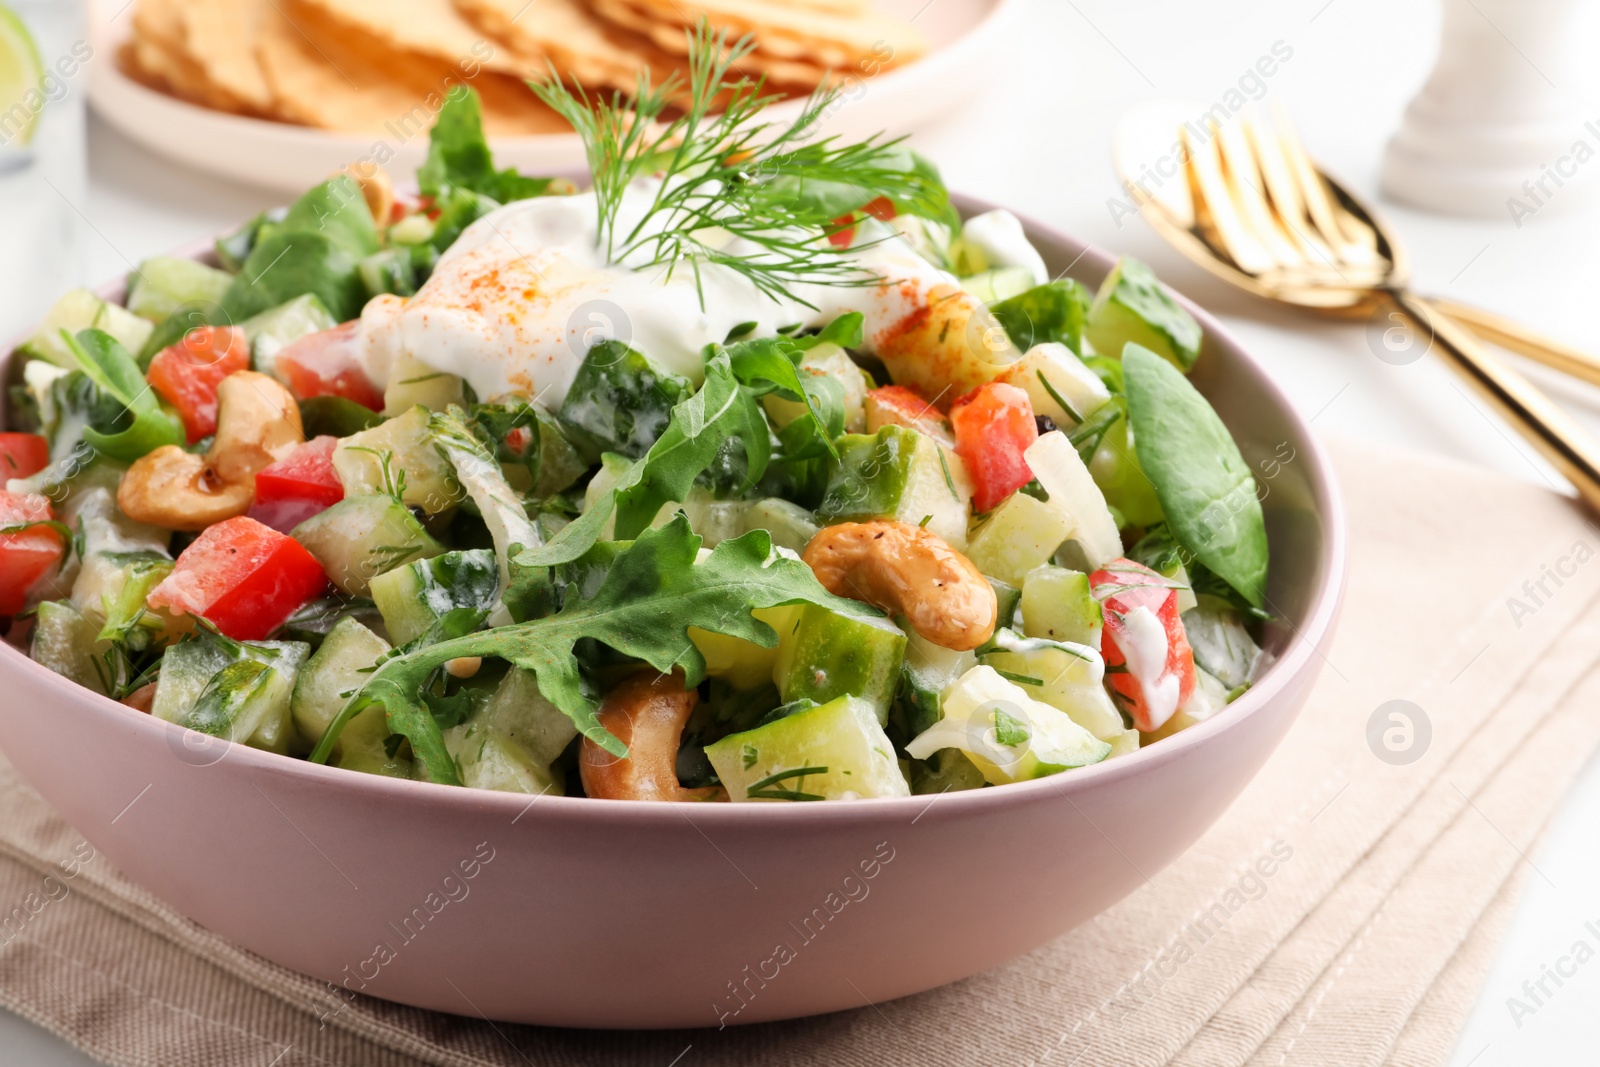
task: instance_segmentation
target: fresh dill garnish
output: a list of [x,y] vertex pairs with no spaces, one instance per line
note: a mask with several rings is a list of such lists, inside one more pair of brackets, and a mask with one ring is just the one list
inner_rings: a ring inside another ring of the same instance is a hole
[[996,673],[1005,679],[1017,684],[1041,687],[1045,684],[1042,679],[996,668]]
[[[790,291],[795,284],[868,285],[882,280],[864,269],[850,251],[825,240],[854,226],[853,212],[882,197],[900,214],[919,215],[953,227],[959,223],[936,169],[897,141],[875,137],[852,143],[818,135],[818,123],[835,107],[838,87],[813,94],[790,122],[767,121],[762,113],[782,97],[734,71],[756,46],[750,35],[732,43],[703,22],[688,35],[688,81],[672,75],[657,87],[642,72],[632,96],[591,94],[555,75],[531,86],[541,99],[568,121],[585,145],[597,205],[599,248],[609,262],[637,269],[661,268],[668,278],[681,267],[692,272],[704,303],[702,268],[713,263],[736,271],[768,296],[813,306]],[[619,217],[626,189],[642,177],[658,179],[646,210],[637,219]]]
[[[799,801],[824,800],[824,796],[800,791],[798,787],[802,785],[804,777],[813,774],[819,774],[828,772],[827,766],[817,767],[809,766],[778,772],[763,778],[747,787],[746,794],[748,798]],[[780,787],[780,783],[795,778],[795,789]]]
[[1076,424],[1082,424],[1086,419],[1052,384],[1042,370],[1036,372],[1036,376],[1048,394]]
[[368,446],[349,446],[347,451],[368,453],[376,457],[380,468],[384,495],[388,495],[404,507],[403,497],[406,489],[406,473],[403,468],[395,469],[393,451],[386,449],[379,449]]

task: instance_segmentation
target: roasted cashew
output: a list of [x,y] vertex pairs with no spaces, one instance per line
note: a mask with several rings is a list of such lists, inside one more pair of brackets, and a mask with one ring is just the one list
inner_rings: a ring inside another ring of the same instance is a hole
[[304,440],[297,402],[283,386],[268,376],[241,370],[225,378],[218,387],[218,431],[208,452],[201,456],[168,444],[138,459],[123,477],[117,492],[118,506],[131,519],[169,529],[195,531],[247,512],[254,497],[254,475]]
[[357,184],[376,224],[381,227],[388,223],[395,201],[393,185],[385,169],[371,160],[349,164],[336,173],[348,175]]
[[892,520],[839,524],[825,528],[813,537],[802,556],[824,587],[836,595],[864,601],[895,615],[902,615],[922,637],[945,648],[961,651],[975,649],[992,637],[999,609],[994,589],[973,563],[941,538],[924,528]]
[[682,674],[661,675],[643,671],[625,679],[607,695],[597,715],[602,726],[628,746],[629,756],[619,759],[586,737],[580,744],[579,769],[585,792],[590,798],[675,801],[708,800],[721,793],[716,787],[687,789],[677,779],[676,763],[682,732],[697,702],[698,693],[684,687]]

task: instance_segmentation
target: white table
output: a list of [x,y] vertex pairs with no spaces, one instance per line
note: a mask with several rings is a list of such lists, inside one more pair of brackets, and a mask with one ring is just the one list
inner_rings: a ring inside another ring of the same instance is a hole
[[[1372,195],[1383,141],[1428,67],[1438,16],[1424,0],[1153,0],[1035,0],[1008,60],[974,88],[970,106],[915,143],[941,165],[952,188],[975,191],[1107,247],[1146,258],[1170,282],[1219,313],[1262,359],[1319,429],[1490,466],[1520,478],[1543,480],[1549,473],[1471,406],[1444,369],[1428,360],[1391,367],[1374,356],[1364,326],[1317,323],[1236,294],[1180,260],[1136,218],[1115,222],[1107,200],[1120,194],[1107,155],[1114,121],[1128,105],[1157,96],[1219,101],[1279,41],[1293,52],[1264,84],[1272,97],[1289,104],[1314,154],[1360,191]],[[1592,769],[1561,814],[1537,862],[1548,880],[1535,878],[1453,1061],[1454,1067],[1592,1062],[1600,1022],[1589,1004],[1600,989],[1600,966],[1584,968],[1538,1013],[1515,1026],[1505,1000],[1584,935],[1584,922],[1600,918],[1600,851],[1590,846],[1600,819],[1600,769]],[[1411,248],[1419,287],[1520,317],[1571,343],[1600,351],[1600,216],[1558,216],[1556,204],[1518,228],[1510,221],[1467,223],[1392,209],[1388,213]],[[97,280],[120,273],[143,257],[217,231],[281,199],[277,194],[189,177],[96,123],[91,131],[91,188],[82,210],[91,225],[90,276]],[[0,1058],[9,1064],[62,1067],[90,1062],[17,1018],[0,1013]],[[1600,433],[1600,392],[1542,379]],[[1577,86],[1586,114],[1600,115],[1600,91]]]

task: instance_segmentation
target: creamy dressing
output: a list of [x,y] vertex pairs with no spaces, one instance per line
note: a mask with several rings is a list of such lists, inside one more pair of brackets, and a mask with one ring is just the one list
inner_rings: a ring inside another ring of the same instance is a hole
[[1063,642],[1040,638],[1029,638],[1003,627],[993,634],[993,645],[1002,651],[1023,654],[1044,649],[1058,649],[1087,662],[1091,681],[1097,686],[1102,682],[1105,668],[1104,661],[1099,651],[1090,646],[1074,642]]
[[1166,630],[1161,621],[1148,607],[1139,607],[1123,616],[1123,626],[1117,637],[1118,646],[1124,652],[1128,673],[1140,684],[1150,716],[1149,730],[1159,729],[1177,711],[1181,682],[1176,674],[1167,672],[1168,642]]
[[1050,282],[1050,275],[1040,254],[1029,242],[1019,220],[1011,212],[997,209],[974,217],[965,222],[961,236],[964,241],[982,254],[990,269],[1007,268],[1022,268],[1031,272],[1035,286]]
[[[700,264],[698,291],[695,272],[683,264],[668,278],[665,268],[609,264],[598,242],[596,199],[591,192],[571,196],[531,198],[505,205],[471,225],[443,255],[428,281],[414,297],[377,296],[362,313],[356,349],[366,372],[380,388],[387,386],[390,368],[406,354],[438,371],[459,375],[484,401],[510,395],[539,398],[548,408],[559,405],[590,346],[608,338],[623,341],[673,371],[698,383],[703,376],[702,351],[707,344],[721,343],[736,326],[754,321],[757,335],[771,336],[785,326],[817,327],[850,310],[864,313],[867,352],[877,337],[926,304],[929,289],[955,281],[901,240],[884,241],[855,253],[864,275],[886,280],[861,287],[798,283],[790,291],[815,307],[770,298],[739,272],[724,266]],[[648,178],[624,191],[616,231],[625,235],[647,212],[660,183]],[[726,250],[739,255],[759,255],[758,246],[730,238]]]

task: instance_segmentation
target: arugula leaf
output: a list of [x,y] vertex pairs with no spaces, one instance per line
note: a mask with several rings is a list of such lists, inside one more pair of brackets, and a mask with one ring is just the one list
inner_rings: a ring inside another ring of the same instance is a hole
[[618,757],[627,757],[627,747],[600,724],[594,699],[586,691],[574,650],[579,641],[592,640],[665,673],[681,669],[687,686],[695,687],[705,678],[706,662],[686,633],[691,626],[774,648],[778,633],[751,615],[752,609],[809,602],[852,617],[875,617],[875,608],[827,593],[804,562],[774,553],[768,533],[759,530],[719,544],[706,559],[696,562],[701,541],[681,514],[663,528],[646,530],[617,556],[592,597],[570,597],[556,615],[459,637],[401,653],[379,664],[370,681],[342,708],[311,758],[323,763],[344,725],[366,706],[383,705],[392,731],[408,735],[428,780],[459,785],[454,766],[444,753],[440,732],[421,692],[429,680],[449,659],[470,656],[494,656],[535,673],[540,693],[568,715],[586,737]]
[[556,179],[527,177],[510,168],[496,171],[483,127],[481,103],[477,91],[465,86],[457,86],[448,93],[431,129],[429,152],[417,175],[419,189],[424,196],[438,198],[449,189],[465,190],[492,198],[500,204],[543,195],[550,191]]
[[221,302],[228,321],[239,322],[310,292],[341,322],[358,317],[368,295],[359,273],[360,261],[380,249],[373,220],[357,183],[342,173],[311,189],[294,203],[282,222],[264,224],[251,251]]
[[74,336],[63,329],[60,336],[84,375],[104,395],[115,399],[122,407],[112,422],[85,427],[82,439],[97,451],[114,459],[131,462],[162,445],[183,445],[187,439],[181,420],[163,408],[141,373],[132,355],[108,333],[90,327]]
[[792,461],[839,455],[833,439],[843,432],[845,411],[843,387],[833,376],[802,373],[799,365],[806,352],[826,342],[846,347],[859,347],[862,342],[863,316],[856,311],[833,320],[820,334],[796,338],[787,336],[746,340],[723,348],[738,381],[753,398],[775,393],[785,400],[806,403],[807,416],[787,425],[779,434],[785,460]]
[[665,503],[682,500],[700,474],[715,463],[725,442],[739,438],[745,446],[749,477],[753,483],[763,475],[770,459],[770,431],[763,414],[742,389],[724,352],[707,362],[706,379],[700,390],[674,407],[668,427],[647,453],[629,466],[615,486],[541,548],[523,552],[522,565],[547,566],[576,561],[600,540],[608,518],[616,514],[615,538],[628,541],[646,528]]

